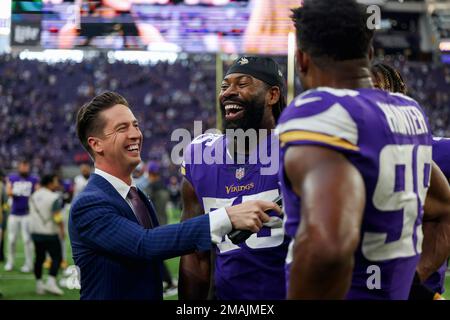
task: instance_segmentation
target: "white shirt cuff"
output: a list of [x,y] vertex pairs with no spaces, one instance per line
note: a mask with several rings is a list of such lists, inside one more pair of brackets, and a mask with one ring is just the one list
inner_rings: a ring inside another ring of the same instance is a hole
[[209,213],[210,223],[210,231],[211,235],[212,243],[217,244],[222,242],[222,237],[232,231],[232,225],[228,215],[225,208],[220,208]]

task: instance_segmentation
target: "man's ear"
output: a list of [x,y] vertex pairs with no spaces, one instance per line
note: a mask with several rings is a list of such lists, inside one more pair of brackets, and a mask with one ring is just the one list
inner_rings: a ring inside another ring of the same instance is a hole
[[310,60],[309,56],[306,53],[299,49],[297,49],[296,52],[296,57],[298,69],[298,72],[302,74],[306,74],[309,68]]
[[103,152],[103,145],[101,140],[97,138],[93,137],[88,137],[87,142],[90,147],[94,152],[95,153],[99,153]]
[[281,95],[280,88],[277,86],[272,86],[268,91],[268,99],[267,104],[272,106],[276,104],[280,99]]

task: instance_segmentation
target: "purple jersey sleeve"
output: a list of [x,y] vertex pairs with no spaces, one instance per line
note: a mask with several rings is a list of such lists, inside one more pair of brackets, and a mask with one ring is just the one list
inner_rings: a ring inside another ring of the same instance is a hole
[[[295,99],[280,118],[277,130],[282,146],[287,147],[294,145],[315,145],[324,146],[345,153],[359,152],[357,125],[354,118],[355,115],[351,116],[346,108],[336,100],[336,97],[317,91],[309,91]],[[350,90],[348,94],[353,94]]]
[[439,138],[435,137],[433,140],[433,159],[445,175],[450,182],[450,138]]

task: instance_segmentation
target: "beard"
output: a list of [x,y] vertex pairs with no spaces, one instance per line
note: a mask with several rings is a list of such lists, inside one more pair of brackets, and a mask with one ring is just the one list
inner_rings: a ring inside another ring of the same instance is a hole
[[19,172],[19,175],[23,178],[27,178],[29,176],[29,172]]
[[[264,96],[260,97],[255,97],[252,99],[247,101],[235,98],[224,100],[221,104],[222,119],[224,120],[224,129],[231,129],[235,130],[237,129],[241,129],[245,131],[249,129],[253,129],[257,130],[260,129],[264,113],[265,105],[265,100]],[[243,115],[240,119],[234,120],[226,120],[225,113],[225,103],[226,103],[231,101],[237,103],[244,108]]]

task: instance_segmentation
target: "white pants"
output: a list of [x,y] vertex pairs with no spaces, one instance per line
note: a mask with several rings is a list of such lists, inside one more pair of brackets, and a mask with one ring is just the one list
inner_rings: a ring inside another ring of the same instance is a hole
[[28,268],[33,269],[33,244],[31,239],[31,235],[29,231],[29,220],[28,215],[24,216],[19,216],[11,214],[8,217],[8,222],[7,226],[8,234],[8,244],[7,263],[13,265],[14,265],[15,252],[16,248],[16,243],[19,231],[20,229],[24,246],[25,260],[24,265],[30,267]]

